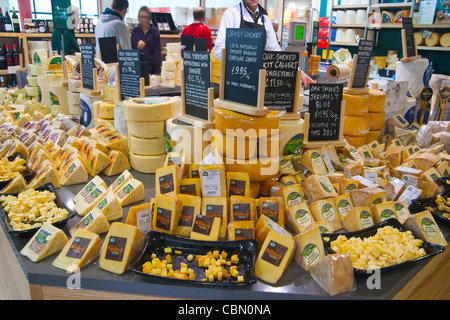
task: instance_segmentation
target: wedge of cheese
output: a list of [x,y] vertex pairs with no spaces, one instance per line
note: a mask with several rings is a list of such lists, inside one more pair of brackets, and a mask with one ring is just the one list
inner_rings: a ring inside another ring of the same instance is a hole
[[352,291],[354,286],[354,276],[352,260],[349,253],[343,254],[331,254],[326,256],[314,264],[310,266],[309,270],[312,276],[327,293],[333,296],[334,295],[350,291]]
[[202,201],[201,197],[189,195],[180,194],[176,196],[178,200],[182,202],[183,208],[174,233],[175,235],[185,237],[190,237],[191,231],[195,217],[201,213],[201,209]]
[[227,238],[229,241],[238,240],[244,240],[253,239],[255,238],[254,231],[255,227],[253,222],[251,221],[233,221],[228,224],[227,229]]
[[108,155],[97,149],[96,148],[93,152],[91,159],[90,175],[92,176],[96,176],[98,174],[110,165],[111,161],[110,157]]
[[394,204],[395,210],[395,214],[398,221],[403,224],[405,220],[407,220],[410,216],[410,212],[405,202],[399,201],[395,201]]
[[342,222],[343,228],[349,232],[357,231],[373,226],[374,224],[370,208],[366,206],[364,207],[356,207],[349,212],[346,216]]
[[261,246],[270,231],[274,231],[278,233],[287,237],[292,238],[292,235],[285,229],[280,226],[269,218],[263,215],[261,215],[258,219],[258,220],[255,226],[255,237],[258,241],[259,248]]
[[10,181],[0,192],[2,194],[12,194],[19,193],[26,190],[27,186],[26,182],[24,178],[21,174],[18,174],[15,178]]
[[92,210],[87,214],[72,228],[71,228],[69,232],[72,237],[78,229],[84,229],[91,232],[98,234],[104,233],[109,231],[110,225],[108,221],[104,215],[100,211]]
[[108,192],[103,186],[99,185],[99,186],[95,187],[87,196],[81,199],[75,204],[74,208],[77,213],[82,216],[86,215],[89,212],[105,197]]
[[138,227],[141,230],[145,237],[147,236],[148,232],[152,230],[152,213],[154,205],[154,201],[150,203],[144,203],[140,205],[131,207],[128,212],[127,218],[125,223]]
[[115,195],[119,202],[122,207],[127,205],[132,204],[145,199],[145,190],[144,186],[142,182],[138,180],[133,178],[128,181],[115,192]]
[[319,200],[314,202],[309,206],[309,210],[313,217],[316,222],[325,221],[329,223],[331,227],[333,232],[338,230],[342,228],[341,220],[335,205],[334,199],[330,198],[330,199]]
[[125,170],[120,176],[116,178],[116,179],[108,188],[109,191],[113,191],[115,193],[124,185],[131,179],[133,178],[132,174],[127,170]]
[[350,193],[353,202],[355,207],[366,206],[370,207],[377,204],[381,203],[386,202],[386,190],[376,187],[371,187],[369,188],[365,188],[353,190]]
[[254,198],[239,196],[230,196],[230,221],[241,221],[243,220],[256,221],[256,206]]
[[113,192],[109,191],[108,191],[105,197],[94,207],[92,211],[100,212],[106,217],[108,221],[112,221],[114,220],[121,219],[123,215],[123,210],[121,205],[119,201]]
[[128,158],[123,152],[115,150],[110,152],[109,155],[110,162],[108,166],[103,170],[103,173],[108,176],[111,176],[119,174],[125,171],[126,170],[130,170],[130,164]]
[[308,271],[310,266],[315,263],[322,259],[326,255],[319,227],[315,227],[294,236],[295,243],[295,247],[294,258],[295,262],[306,271]]
[[37,169],[35,175],[32,180],[28,183],[27,188],[30,189],[30,188],[35,189],[47,183],[52,183],[54,187],[55,188],[59,188],[60,184],[58,174],[55,168],[50,166],[42,166]]
[[144,248],[145,242],[144,236],[140,229],[135,226],[118,222],[114,222],[111,226],[106,238],[100,255],[99,266],[104,270],[117,274],[123,274],[131,263],[138,258]]
[[269,231],[262,245],[255,263],[255,273],[258,278],[268,283],[273,284],[278,282],[292,258],[295,247],[295,241],[291,238],[274,231]]
[[219,236],[220,229],[221,223],[221,219],[216,217],[203,215],[197,215],[194,219],[190,236],[191,239],[210,241],[217,241]]
[[156,190],[156,194],[162,194],[170,196],[175,196],[180,193],[180,185],[182,177],[182,172],[179,166],[175,165],[171,165],[169,166],[160,168],[156,170],[155,178]]
[[321,175],[326,174],[328,171],[324,162],[321,155],[320,150],[306,150],[308,151],[304,152],[302,157],[301,158],[301,164],[307,169],[314,174]]
[[340,217],[342,222],[344,220],[346,216],[354,207],[351,197],[349,194],[344,194],[334,198],[335,204]]
[[444,237],[439,227],[435,221],[431,213],[427,210],[416,214],[412,215],[407,219],[403,223],[404,227],[410,230],[417,237],[425,241],[443,246],[447,246],[447,242]]
[[164,232],[170,234],[174,234],[177,225],[182,212],[183,206],[182,202],[175,197],[168,196],[162,195],[156,195],[155,200],[155,207],[153,216],[152,221],[152,229],[158,231]]
[[338,195],[333,187],[333,186],[328,177],[316,175],[312,175],[304,181],[302,186],[305,193],[309,201],[313,202],[324,199],[336,197]]
[[65,170],[64,170],[60,176],[60,184],[64,186],[74,185],[76,184],[85,183],[88,181],[89,177],[88,178],[88,173],[83,163],[79,159],[75,159],[74,161],[67,165]]
[[221,226],[219,234],[221,238],[226,236],[228,220],[229,202],[228,198],[224,197],[210,197],[202,199],[202,203],[201,214],[204,215],[216,217],[221,219]]
[[295,185],[286,186],[279,189],[275,194],[275,196],[278,196],[282,198],[284,202],[284,208],[286,213],[287,213],[289,209],[298,205],[302,203],[303,201],[303,191],[302,187],[298,184],[293,184]]
[[42,226],[33,236],[21,251],[20,253],[28,258],[33,262],[37,262],[57,252],[61,251],[68,242],[68,238],[62,230],[55,227],[50,223],[46,222]]
[[53,262],[53,266],[64,270],[69,273],[73,273],[80,270],[82,268],[87,265],[99,256],[101,248],[101,240],[98,234],[82,229],[78,229]]
[[395,205],[393,201],[390,201],[372,206],[371,211],[373,220],[375,224],[378,224],[388,219],[392,218],[396,218],[395,211]]
[[126,150],[127,148],[127,135],[120,133],[115,133],[110,135],[102,136],[97,138],[99,142],[104,144],[107,148],[113,149]]
[[84,198],[91,193],[93,189],[97,186],[102,186],[106,189],[107,188],[106,184],[100,176],[95,176],[73,199],[73,202],[76,203],[80,200]]
[[303,231],[310,225],[314,223],[314,219],[312,215],[309,210],[308,205],[304,202],[290,208],[286,212],[286,223],[295,233],[299,233]]

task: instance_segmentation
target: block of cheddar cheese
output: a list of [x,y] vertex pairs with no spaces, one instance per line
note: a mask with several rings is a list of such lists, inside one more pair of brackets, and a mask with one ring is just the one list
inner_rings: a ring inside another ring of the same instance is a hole
[[229,204],[229,199],[226,197],[209,197],[202,199],[202,203],[201,214],[204,215],[217,217],[221,219],[221,226],[220,231],[218,236],[222,238],[226,236],[228,220]]
[[230,196],[230,221],[241,221],[243,220],[256,221],[256,206],[254,198],[239,196]]
[[201,214],[201,209],[202,201],[201,197],[197,196],[181,194],[177,194],[177,199],[182,202],[183,208],[174,233],[175,235],[185,237],[189,237],[190,235],[194,219],[197,215]]
[[263,215],[261,215],[258,219],[258,220],[255,226],[255,237],[258,241],[259,248],[261,246],[270,231],[274,231],[287,237],[292,238],[292,235],[285,229],[273,221],[269,218]]
[[111,176],[119,174],[125,171],[126,170],[130,170],[130,164],[128,158],[123,152],[116,150],[109,152],[109,157],[110,161],[109,165],[103,170],[103,173],[108,176]]
[[442,232],[429,211],[427,210],[412,215],[407,219],[403,222],[404,227],[410,230],[417,237],[425,241],[443,246],[447,246],[447,242],[442,233]]
[[91,262],[99,256],[101,248],[101,240],[98,234],[82,229],[78,229],[53,262],[53,266],[64,270],[69,273],[73,273],[79,270]]
[[163,195],[156,195],[155,200],[155,206],[154,213],[152,219],[152,230],[164,232],[170,234],[174,234],[175,230],[182,212],[183,206],[182,202],[175,197]]
[[326,254],[323,243],[321,233],[319,227],[315,227],[294,236],[295,243],[295,247],[294,258],[295,262],[306,271],[308,271],[310,266],[318,261],[323,258]]
[[255,238],[254,231],[255,227],[253,221],[233,221],[228,224],[227,229],[227,238],[229,241],[236,240],[244,240],[253,239]]
[[220,229],[221,223],[221,219],[216,217],[203,215],[197,215],[194,220],[193,223],[190,235],[191,240],[192,239],[210,241],[217,241],[219,236]]
[[292,259],[295,247],[295,241],[291,238],[274,231],[269,231],[262,245],[255,263],[255,273],[258,278],[268,283],[273,284],[277,283]]
[[25,256],[35,263],[57,252],[61,251],[68,242],[68,238],[62,230],[55,227],[50,223],[46,222],[39,229],[20,252],[24,256]]
[[111,226],[106,238],[100,255],[99,266],[104,270],[117,274],[123,274],[126,270],[131,262],[138,258],[144,248],[145,242],[143,234],[138,227],[127,224],[118,222],[114,222]]
[[182,172],[179,166],[175,165],[169,165],[171,166],[164,167],[157,169],[155,174],[156,194],[162,194],[170,196],[176,196],[180,191],[180,185],[182,177]]
[[245,172],[227,172],[226,176],[227,178],[227,195],[230,196],[234,195],[241,196],[249,197],[250,195],[250,181],[249,174]]
[[349,253],[343,254],[331,254],[326,256],[314,264],[310,266],[309,270],[312,276],[326,292],[331,295],[335,295],[353,290],[354,284],[354,276],[352,260]]
[[303,154],[301,158],[301,164],[307,169],[314,174],[321,175],[326,174],[328,171],[324,162],[321,155],[320,150],[306,150]]
[[304,181],[302,186],[307,198],[310,202],[314,202],[320,200],[335,197],[338,195],[332,185],[328,177],[316,175],[312,175]]
[[265,215],[278,224],[284,228],[285,226],[285,213],[283,199],[280,197],[259,197],[259,215]]
[[184,194],[196,196],[201,196],[201,185],[200,178],[182,178],[180,184],[180,194]]

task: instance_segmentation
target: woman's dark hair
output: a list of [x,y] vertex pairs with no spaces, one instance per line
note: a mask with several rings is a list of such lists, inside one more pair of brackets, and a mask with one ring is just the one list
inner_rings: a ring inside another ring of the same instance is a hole
[[128,0],[113,0],[111,7],[114,10],[120,11],[124,9],[128,9],[129,5],[129,4]]
[[144,11],[148,13],[150,17],[151,20],[151,15],[152,17],[150,9],[146,6],[142,6],[142,8],[141,6],[138,12],[138,19],[141,13],[142,12]]

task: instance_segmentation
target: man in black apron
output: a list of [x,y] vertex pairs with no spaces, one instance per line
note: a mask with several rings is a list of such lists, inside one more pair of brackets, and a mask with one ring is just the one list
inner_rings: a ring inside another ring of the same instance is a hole
[[[222,16],[214,48],[214,53],[217,58],[221,60],[221,52],[224,47],[225,49],[226,28],[260,29],[264,30],[264,45],[265,51],[281,51],[275,31],[271,22],[267,16],[267,11],[260,5],[258,0],[243,0],[239,4],[226,10]],[[302,82],[305,87],[308,87],[310,83],[315,83],[305,72],[302,72]]]

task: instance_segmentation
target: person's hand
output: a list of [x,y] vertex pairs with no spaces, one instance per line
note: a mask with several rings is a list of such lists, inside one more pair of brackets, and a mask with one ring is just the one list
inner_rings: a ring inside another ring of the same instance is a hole
[[145,47],[146,43],[141,40],[138,42],[137,48],[140,50],[141,50]]
[[302,70],[301,76],[301,80],[305,88],[309,88],[310,83],[311,84],[315,84],[316,82],[312,79],[304,72]]

